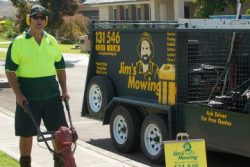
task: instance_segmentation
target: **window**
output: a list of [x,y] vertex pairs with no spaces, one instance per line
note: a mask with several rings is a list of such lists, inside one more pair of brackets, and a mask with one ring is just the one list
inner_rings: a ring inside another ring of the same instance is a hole
[[149,6],[150,5],[146,4],[144,6],[144,15],[145,19],[144,17],[145,20],[150,20],[150,15]]
[[137,8],[137,20],[141,20],[141,8]]
[[120,20],[124,20],[124,7],[122,6],[120,6]]
[[132,20],[137,20],[136,8],[134,4],[132,7]]
[[118,20],[117,17],[117,9],[115,7],[113,10],[113,20]]
[[140,7],[136,7],[134,4],[132,7],[132,20],[141,20],[142,19],[141,16],[141,8]]
[[184,18],[190,18],[190,13],[189,6],[184,6]]
[[124,11],[125,19],[125,20],[129,20],[129,9],[127,8],[126,7]]

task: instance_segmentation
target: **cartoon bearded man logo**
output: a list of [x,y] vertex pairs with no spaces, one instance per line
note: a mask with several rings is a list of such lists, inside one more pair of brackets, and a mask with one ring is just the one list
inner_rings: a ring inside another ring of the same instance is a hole
[[157,80],[158,78],[159,67],[155,64],[152,60],[154,56],[154,51],[152,38],[150,34],[146,32],[144,32],[141,36],[140,40],[137,47],[138,57],[139,55],[140,60],[136,62],[137,70],[139,75],[143,75],[145,81],[146,80],[150,81],[153,80]]

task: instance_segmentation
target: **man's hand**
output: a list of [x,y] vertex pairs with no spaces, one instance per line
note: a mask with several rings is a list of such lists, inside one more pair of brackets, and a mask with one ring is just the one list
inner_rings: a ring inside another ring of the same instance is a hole
[[70,98],[71,97],[67,94],[69,93],[66,93],[62,92],[61,99],[62,101],[66,100],[67,102]]
[[26,97],[22,95],[17,95],[16,98],[16,102],[20,107],[24,108],[24,101],[27,101]]

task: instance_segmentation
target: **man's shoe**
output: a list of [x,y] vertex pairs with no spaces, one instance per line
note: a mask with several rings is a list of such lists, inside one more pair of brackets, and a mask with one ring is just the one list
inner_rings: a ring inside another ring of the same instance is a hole
[[31,156],[21,156],[19,161],[20,165],[20,167],[31,167]]

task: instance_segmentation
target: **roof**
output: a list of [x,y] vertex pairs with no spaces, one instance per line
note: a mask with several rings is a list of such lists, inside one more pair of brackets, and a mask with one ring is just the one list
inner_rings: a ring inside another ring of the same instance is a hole
[[98,5],[96,4],[104,4],[119,3],[128,3],[142,1],[144,0],[87,0],[82,4],[90,4],[94,5],[94,4]]

